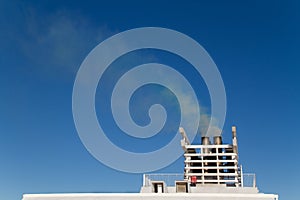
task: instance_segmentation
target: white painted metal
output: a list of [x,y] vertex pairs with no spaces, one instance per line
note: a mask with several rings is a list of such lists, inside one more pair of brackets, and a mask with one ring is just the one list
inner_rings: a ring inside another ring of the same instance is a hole
[[277,200],[279,195],[267,194],[241,194],[235,193],[231,194],[225,193],[218,193],[220,194],[214,193],[215,194],[209,193],[200,193],[196,194],[196,193],[191,194],[183,193],[163,193],[159,194],[155,193],[97,193],[86,193],[82,194],[79,193],[75,194],[27,194],[23,195],[23,200],[109,200],[142,200],[140,199],[147,200],[205,200],[230,200],[234,199],[249,200]]
[[[181,142],[181,146],[185,152],[184,154],[185,160],[184,174],[143,174],[143,185],[139,193],[87,193],[65,194],[24,194],[22,200],[108,200],[185,200],[230,200],[234,199],[239,200],[278,200],[278,195],[272,194],[267,194],[259,193],[256,185],[255,174],[243,174],[243,170],[238,164],[237,140],[236,135],[236,128],[232,127],[233,139],[233,144],[191,145],[183,129],[179,129],[183,138]],[[186,190],[179,192],[176,188],[176,183],[180,183],[186,184]],[[197,178],[195,185],[191,180],[193,176]],[[207,137],[205,142],[209,144]]]

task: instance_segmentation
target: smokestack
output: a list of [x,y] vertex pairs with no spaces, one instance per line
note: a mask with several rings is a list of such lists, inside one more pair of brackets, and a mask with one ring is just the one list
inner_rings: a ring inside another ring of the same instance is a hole
[[221,145],[222,143],[222,137],[220,136],[215,136],[214,139],[214,144],[217,145]]
[[232,139],[233,143],[232,141],[233,147],[233,153],[239,154],[238,153],[238,147],[236,133],[236,126],[232,126]]
[[210,145],[209,137],[203,137],[201,138],[202,142],[202,145]]
[[[203,137],[201,138],[202,144],[203,145],[210,145],[209,137]],[[203,151],[203,153],[209,153],[210,151],[210,149],[208,148],[204,148]]]

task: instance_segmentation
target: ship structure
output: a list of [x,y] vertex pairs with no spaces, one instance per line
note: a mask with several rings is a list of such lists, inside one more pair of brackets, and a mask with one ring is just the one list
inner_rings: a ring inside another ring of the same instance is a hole
[[102,193],[46,194],[23,194],[23,200],[104,200],[108,199],[113,200],[165,200],[216,200],[220,199],[225,200],[278,200],[278,194],[268,194],[260,193],[256,185],[256,178],[254,174],[243,173],[242,167],[239,163],[236,127],[232,126],[232,144],[223,144],[221,136],[205,137],[201,137],[201,144],[191,144],[183,128],[178,129],[182,136],[181,145],[184,152],[184,174],[143,174],[143,184],[139,193]]

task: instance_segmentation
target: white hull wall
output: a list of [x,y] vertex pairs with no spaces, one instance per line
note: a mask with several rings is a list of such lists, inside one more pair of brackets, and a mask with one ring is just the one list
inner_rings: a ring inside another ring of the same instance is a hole
[[92,193],[90,194],[86,193],[78,194],[24,194],[22,200],[277,200],[279,195],[267,194],[239,194],[217,193],[197,193],[199,194],[184,193],[168,194],[164,193],[160,194],[154,193],[143,193],[145,194],[137,193]]

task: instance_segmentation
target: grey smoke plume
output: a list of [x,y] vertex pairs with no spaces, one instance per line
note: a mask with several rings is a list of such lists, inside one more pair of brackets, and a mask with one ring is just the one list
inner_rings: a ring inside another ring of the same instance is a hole
[[[200,118],[200,122],[199,125],[201,137],[207,137],[220,136],[222,132],[222,128],[221,130],[218,125],[218,120],[215,118],[207,114],[201,114]],[[211,126],[209,128],[209,126],[211,122]]]

